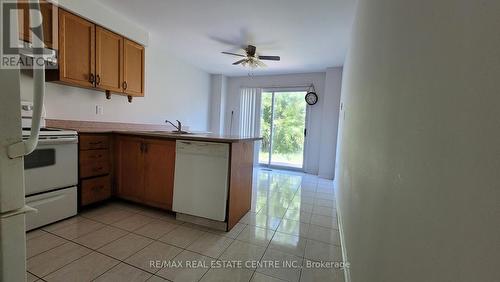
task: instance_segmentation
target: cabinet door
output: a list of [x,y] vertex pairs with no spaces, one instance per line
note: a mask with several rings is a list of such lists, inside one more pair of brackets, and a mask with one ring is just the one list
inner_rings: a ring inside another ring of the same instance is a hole
[[124,38],[123,50],[124,54],[124,67],[123,71],[124,73],[123,88],[123,92],[131,96],[144,96],[144,47],[134,42]]
[[24,1],[18,1],[17,7],[18,9],[18,25],[19,39],[23,41],[29,42],[30,40],[30,35],[29,28],[30,24],[29,19],[29,3]]
[[85,87],[93,87],[95,79],[95,25],[92,23],[61,9],[59,12],[59,80],[63,82],[79,85]]
[[[58,48],[57,40],[58,36],[58,7],[53,5],[46,1],[40,1],[40,11],[42,15],[42,25],[43,29],[44,43],[47,48],[56,49]],[[19,17],[19,39],[31,43],[30,23],[29,19],[29,15],[28,2],[24,1],[18,1]]]
[[145,185],[144,199],[147,204],[155,206],[159,208],[167,209],[171,210],[172,208],[174,178],[175,154],[175,141],[167,140],[152,140],[146,140],[144,164],[144,175]]
[[118,136],[116,140],[115,149],[115,161],[117,188],[117,192],[118,196],[131,200],[140,201],[144,193],[144,170],[143,166],[144,160],[144,156],[142,150],[142,139],[128,136]]
[[97,25],[96,30],[96,86],[101,89],[117,92],[122,92],[122,88],[121,86],[123,79],[123,37]]

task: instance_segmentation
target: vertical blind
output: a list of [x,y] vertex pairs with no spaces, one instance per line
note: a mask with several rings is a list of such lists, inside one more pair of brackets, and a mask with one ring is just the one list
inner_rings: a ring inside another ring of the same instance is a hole
[[239,132],[241,136],[254,136],[259,134],[260,108],[260,100],[261,88],[241,88],[240,93],[240,109],[239,128]]

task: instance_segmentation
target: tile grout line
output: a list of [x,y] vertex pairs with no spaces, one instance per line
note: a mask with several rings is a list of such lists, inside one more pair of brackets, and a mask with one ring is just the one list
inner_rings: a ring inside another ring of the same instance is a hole
[[[82,215],[81,216],[86,219],[105,225],[95,230],[94,230],[72,239],[67,239],[63,237],[46,230],[42,229],[43,231],[63,239],[66,241],[75,243],[92,251],[90,253],[79,258],[77,260],[91,254],[94,251],[100,254],[102,254],[120,262],[95,278],[96,279],[101,276],[115,267],[121,262],[131,266],[142,271],[145,271],[120,259],[119,260],[113,257],[100,252],[98,249],[103,247],[113,242],[112,241],[101,246],[97,249],[93,249],[83,245],[77,242],[72,241],[98,231],[106,227],[107,226],[119,229],[128,233],[115,239],[115,241],[128,235],[132,234],[144,237],[149,239],[154,240],[143,248],[135,252],[126,258],[127,259],[141,251],[155,242],[157,242],[172,246],[181,249],[181,250],[174,258],[180,255],[184,250],[192,252],[203,256],[210,257],[200,253],[186,249],[196,241],[191,242],[190,244],[185,247],[181,248],[172,244],[171,244],[158,240],[167,234],[172,232],[180,226],[185,225],[185,222],[180,224],[174,223],[170,221],[164,220],[160,217],[157,217],[142,213],[147,211],[146,209],[137,211],[127,207],[124,208],[119,205],[115,208],[129,212],[133,214],[140,214],[148,217],[154,220],[158,220],[173,224],[178,226],[161,235],[161,236],[157,238],[153,238],[136,233],[134,232],[149,224],[149,222],[136,228],[132,230],[128,230],[111,225],[126,218],[122,218],[113,222],[107,223],[102,222],[93,218]],[[219,260],[222,255],[235,241],[244,242],[237,239],[243,231],[247,226],[262,228],[258,226],[250,224],[240,222],[238,223],[244,225],[241,231],[231,237],[222,235],[220,233],[212,232],[205,230],[201,228],[197,228],[193,226],[188,227],[205,233],[228,238],[232,240],[232,241],[221,253],[217,258],[211,258],[214,259]],[[278,229],[284,219],[286,213],[290,210],[297,210],[291,208],[290,205],[291,200],[288,200],[289,204],[287,206],[284,213],[279,217],[280,221],[278,225],[275,230],[266,228],[262,229],[274,231],[270,240],[267,244],[263,253],[260,259],[260,262],[268,250],[271,250],[270,245],[272,241],[276,235]],[[333,244],[324,242],[317,240],[301,237],[306,239],[306,248],[309,240],[315,241],[335,246],[337,246]],[[292,200],[297,195],[300,190],[300,184],[295,191]],[[322,227],[326,229],[337,230],[333,228],[308,223],[311,225]],[[152,275],[148,280],[155,276],[160,271],[158,270],[152,274]],[[257,272],[257,269],[255,269],[252,274],[251,279],[255,276],[255,272]],[[303,261],[308,258],[304,256],[299,256]],[[204,274],[201,278],[202,278],[208,273],[211,268],[209,268]],[[331,207],[325,206],[325,208],[329,208],[335,210],[337,207]],[[66,243],[66,242],[48,250],[49,251]],[[263,210],[262,207],[255,213],[257,214]],[[313,202],[312,207],[316,206],[316,202]],[[253,245],[253,244],[249,242],[245,242],[246,243]],[[149,275],[152,272],[146,271]],[[299,212],[303,211],[299,207]],[[52,273],[60,269],[60,268],[52,272]],[[110,206],[115,207],[115,204]],[[32,257],[40,255],[38,254]],[[302,276],[302,270],[300,274]],[[38,276],[34,275],[34,276],[39,278]],[[326,215],[318,214],[324,216]],[[290,254],[285,252],[283,253]],[[55,231],[60,229],[56,229]],[[43,253],[47,251],[41,252]]]
[[[47,274],[41,278],[46,277],[51,274],[76,261],[86,256],[91,254],[92,252],[96,252],[103,255],[136,268],[141,270],[143,270],[139,268],[128,263],[124,261],[113,257],[99,251],[97,250],[99,249],[113,242],[113,241],[107,243],[97,249],[93,249],[86,246],[78,242],[73,241],[77,239],[104,228],[108,226],[114,227],[127,232],[129,232],[115,239],[119,239],[124,237],[132,233],[136,234],[131,231],[127,230],[117,227],[113,226],[110,224],[101,222],[90,218],[85,218],[95,222],[102,223],[104,226],[95,230],[91,231],[80,236],[72,239],[68,239],[61,236],[51,232],[64,228],[64,227],[59,228],[52,231],[49,231],[42,229],[43,231],[68,241],[62,244],[50,249],[39,254],[41,254],[63,245],[69,242],[76,244],[85,248],[91,250],[91,252],[68,263]],[[154,238],[153,241],[147,245],[131,255],[125,258],[126,259],[130,257],[155,242]],[[105,273],[117,265],[114,266],[103,273]],[[69,225],[77,224],[76,222]],[[38,254],[32,257],[38,256]],[[143,226],[136,228],[138,229]],[[121,219],[116,221],[123,220]],[[149,237],[143,236],[147,238]],[[123,210],[125,209],[120,209]],[[172,231],[175,229],[171,230]],[[163,235],[168,233],[168,232]]]
[[[57,271],[73,262],[89,255],[93,252],[96,252],[118,261],[120,262],[95,278],[94,280],[103,275],[121,263],[123,263],[152,275],[149,279],[157,274],[161,270],[159,269],[153,273],[140,268],[125,261],[127,259],[131,257],[139,252],[143,250],[155,242],[158,242],[181,249],[183,250],[177,254],[173,259],[185,250],[207,257],[217,260],[220,260],[220,257],[230,246],[235,241],[244,242],[253,245],[252,243],[239,240],[235,238],[226,237],[228,238],[233,240],[230,245],[223,250],[221,254],[216,258],[211,257],[188,249],[187,248],[192,245],[195,241],[192,242],[184,248],[142,235],[134,233],[133,231],[123,230],[129,232],[116,239],[122,238],[130,234],[138,235],[153,240],[153,241],[137,251],[123,259],[118,259],[116,258],[101,252],[99,249],[114,242],[112,241],[101,246],[97,249],[93,249],[86,246],[78,242],[72,241],[84,236],[101,229],[105,226],[85,234],[79,237],[72,239],[67,239],[61,236],[54,234],[49,231],[44,231],[46,232],[91,250],[91,252],[81,257],[76,259],[65,265],[55,270],[44,276],[45,277]],[[274,237],[278,231],[272,229],[273,234],[262,255],[259,260],[261,262],[265,254],[269,250],[271,250],[270,245]],[[307,259],[312,261],[316,260],[306,258],[304,254],[304,256],[297,256],[303,260]],[[218,235],[202,230],[196,229],[197,230],[209,234]],[[176,229],[176,227],[161,236],[160,238]],[[208,271],[213,268],[209,268],[200,279],[201,280],[208,272]],[[257,271],[258,273],[257,268],[252,270],[253,271],[252,278]],[[294,255],[286,252],[282,252],[287,254]],[[143,226],[136,228],[135,230],[139,229]],[[302,275],[302,271],[300,271],[300,276]],[[58,246],[60,246],[67,243],[64,243]],[[263,228],[263,229],[270,230],[270,229]],[[238,235],[242,233],[243,229]],[[108,224],[104,225],[112,226]],[[246,226],[250,226],[247,223]],[[306,241],[306,247],[307,245],[307,239]],[[274,278],[278,278],[273,276],[271,275]],[[180,226],[184,224],[178,225]],[[261,227],[255,226],[259,228]],[[220,236],[225,237],[227,236]]]

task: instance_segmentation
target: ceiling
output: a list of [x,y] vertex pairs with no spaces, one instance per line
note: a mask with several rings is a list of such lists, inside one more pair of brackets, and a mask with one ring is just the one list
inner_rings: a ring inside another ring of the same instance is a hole
[[257,53],[264,55],[281,55],[281,62],[266,61],[267,68],[254,70],[253,74],[278,74],[323,71],[328,67],[342,66],[346,55],[355,2],[354,0],[254,0],[250,1],[230,0],[98,0],[104,5],[116,11],[151,32],[152,37],[161,36],[168,45],[168,51],[198,67],[210,73],[224,74],[229,76],[248,75],[249,69],[231,64],[239,58],[221,54],[221,51],[244,53],[238,46],[252,44],[257,47]]

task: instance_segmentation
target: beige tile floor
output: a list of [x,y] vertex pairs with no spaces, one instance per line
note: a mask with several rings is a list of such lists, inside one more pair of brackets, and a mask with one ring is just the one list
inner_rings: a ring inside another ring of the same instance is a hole
[[[335,204],[333,182],[305,174],[275,170],[255,169],[251,211],[228,233],[214,230],[175,220],[172,214],[124,202],[111,202],[83,212],[72,218],[27,233],[27,281],[234,281],[344,281],[342,270],[329,268],[307,268],[313,262],[342,260]],[[219,263],[228,261],[281,262],[286,261],[295,267],[270,267],[254,264],[243,264],[241,268],[217,267]],[[183,268],[150,267],[150,260],[183,262]],[[199,263],[195,269],[186,266],[186,262]]]

